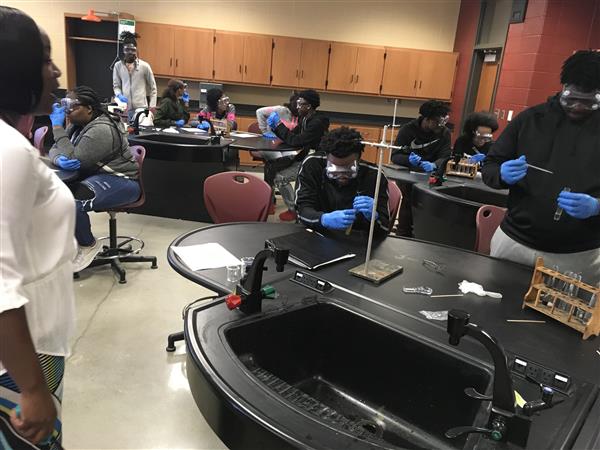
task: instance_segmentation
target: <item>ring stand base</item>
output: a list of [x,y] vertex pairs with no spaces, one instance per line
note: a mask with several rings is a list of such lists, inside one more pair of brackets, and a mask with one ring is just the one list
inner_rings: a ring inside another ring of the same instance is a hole
[[367,271],[365,271],[365,265],[364,263],[349,270],[349,273],[357,277],[365,279],[374,283],[378,284],[398,274],[402,273],[403,267],[398,265],[390,264],[376,259],[369,262]]

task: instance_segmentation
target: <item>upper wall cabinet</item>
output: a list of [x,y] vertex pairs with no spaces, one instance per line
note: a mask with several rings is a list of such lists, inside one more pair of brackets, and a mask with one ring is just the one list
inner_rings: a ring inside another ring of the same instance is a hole
[[275,86],[283,86],[318,89],[325,89],[329,56],[329,42],[313,40],[282,37],[273,37],[273,55],[271,75],[271,84]]
[[269,84],[270,78],[272,47],[272,37],[216,31],[215,36],[214,59],[214,79],[224,81],[243,82],[257,84]]
[[384,65],[384,57],[385,51],[384,47],[359,46],[350,44],[336,43],[332,43],[329,65],[327,89],[330,90],[374,94],[379,93]]
[[402,97],[433,98],[443,100],[451,100],[458,54],[456,53],[387,48],[383,76],[381,94]]
[[136,22],[136,32],[140,34],[138,41],[139,57],[150,64],[155,75],[177,76],[183,78],[212,79],[212,69],[213,41],[214,31],[204,29],[177,27],[166,25]]

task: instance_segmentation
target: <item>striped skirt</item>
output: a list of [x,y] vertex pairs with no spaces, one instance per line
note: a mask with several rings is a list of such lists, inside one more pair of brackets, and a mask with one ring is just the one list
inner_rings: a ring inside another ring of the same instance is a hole
[[34,445],[28,442],[15,431],[10,422],[10,416],[12,411],[20,402],[20,390],[7,372],[0,376],[0,449],[5,450],[37,449],[46,450],[61,450],[62,424],[60,419],[63,384],[63,379],[65,364],[65,358],[61,357],[39,354],[38,358],[50,391],[52,395],[58,415],[52,435],[49,439],[42,444]]

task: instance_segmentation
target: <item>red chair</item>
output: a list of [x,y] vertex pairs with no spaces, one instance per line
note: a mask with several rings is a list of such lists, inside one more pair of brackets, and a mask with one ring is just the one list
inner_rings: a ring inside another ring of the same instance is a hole
[[490,255],[490,246],[491,240],[496,230],[502,221],[507,210],[506,208],[490,205],[482,205],[479,209],[476,215],[476,228],[475,251],[486,255]]
[[400,204],[402,200],[402,194],[399,188],[395,182],[388,182],[388,207],[390,215],[389,220],[389,228],[391,231],[395,223]]
[[259,127],[258,122],[252,122],[248,127],[248,132],[259,134],[262,134],[262,132]]
[[252,175],[242,172],[231,171],[216,174],[207,178],[204,183],[204,199],[207,210],[214,223],[220,223],[246,221],[266,221],[271,200],[271,187],[264,181]]
[[44,139],[48,131],[48,127],[47,126],[43,126],[35,130],[34,135],[33,142],[34,140],[34,145],[38,150],[41,156],[45,156]]
[[[117,225],[116,214],[122,212],[132,212],[131,210],[144,204],[145,200],[145,195],[143,181],[143,163],[146,151],[143,146],[136,145],[130,147],[130,152],[137,163],[139,168],[139,181],[141,193],[139,198],[135,202],[128,204],[97,212],[106,212],[110,215],[109,224],[109,236],[101,239],[109,239],[109,245],[104,247],[103,251],[95,258],[90,267],[110,264],[113,270],[119,276],[119,283],[126,283],[126,272],[120,263],[133,262],[150,262],[152,270],[157,268],[157,258],[154,256],[141,256],[139,254],[144,247],[144,242],[139,238],[128,236],[119,236],[117,232]],[[131,243],[137,243],[136,249],[133,249]]]

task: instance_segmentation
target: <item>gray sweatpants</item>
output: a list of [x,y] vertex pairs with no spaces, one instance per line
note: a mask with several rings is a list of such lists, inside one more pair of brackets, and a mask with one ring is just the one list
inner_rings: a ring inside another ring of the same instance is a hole
[[558,265],[558,270],[563,273],[570,271],[582,274],[582,281],[593,286],[600,284],[600,249],[596,249],[574,253],[552,253],[539,251],[528,247],[515,241],[505,234],[499,227],[492,238],[490,246],[490,255],[495,257],[504,259],[527,265],[533,267],[538,256],[543,257],[545,267],[552,268]]

